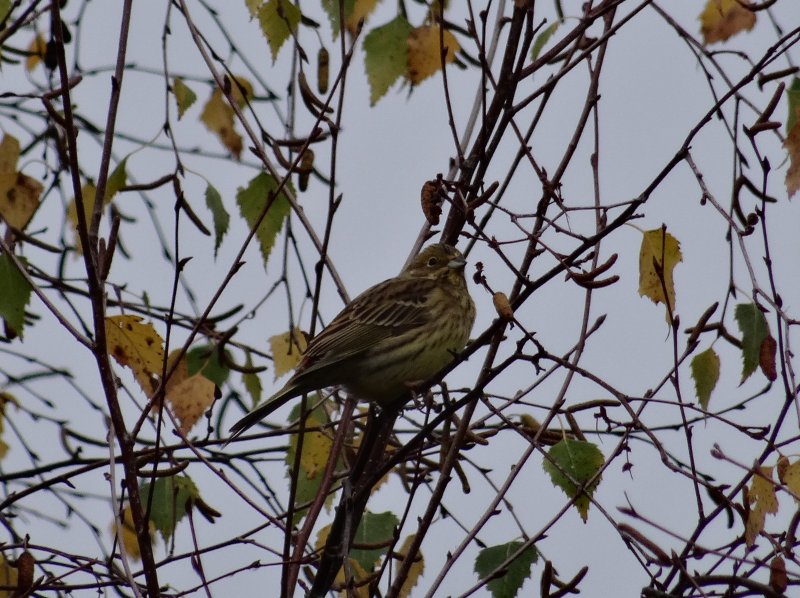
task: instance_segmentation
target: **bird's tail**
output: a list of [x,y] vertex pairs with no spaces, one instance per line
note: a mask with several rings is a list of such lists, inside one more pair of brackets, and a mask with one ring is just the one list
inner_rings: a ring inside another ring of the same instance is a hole
[[290,386],[283,389],[245,415],[230,428],[230,438],[226,441],[225,446],[258,422],[285,404],[291,399],[302,393],[296,386]]

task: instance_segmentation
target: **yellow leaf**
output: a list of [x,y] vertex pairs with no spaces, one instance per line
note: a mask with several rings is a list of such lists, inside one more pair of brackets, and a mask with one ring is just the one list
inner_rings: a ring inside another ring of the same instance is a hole
[[127,183],[127,157],[120,161],[112,172],[108,175],[103,205],[105,206],[109,204],[119,191],[125,187]]
[[158,379],[161,374],[164,355],[163,341],[150,322],[143,323],[143,318],[133,315],[120,315],[106,318],[106,331],[108,351],[119,364],[131,369],[136,380],[148,396],[154,391]]
[[[179,422],[181,431],[186,434],[211,406],[215,400],[216,384],[200,371],[191,376],[189,374],[190,369],[186,354],[175,367],[165,384],[165,398]],[[169,355],[167,359],[167,372],[171,369],[181,350],[176,348]]]
[[[800,458],[786,467],[785,470],[781,476],[782,483],[787,486],[792,493],[797,497],[800,497]],[[797,498],[796,501],[800,502]]]
[[186,435],[197,421],[201,418],[214,402],[216,385],[201,374],[196,374],[172,386],[166,394],[166,399],[171,406],[173,412],[180,423],[180,429]]
[[[5,409],[7,403],[12,403],[19,408],[19,403],[15,397],[9,393],[5,392],[0,392],[0,434],[2,434],[5,427],[4,423],[6,418]],[[0,439],[0,460],[6,456],[9,448],[6,442]]]
[[[4,391],[0,393],[0,413],[3,413],[5,408],[6,403],[12,403],[16,408],[20,408],[20,403],[18,399],[12,394]],[[0,424],[0,432],[3,428],[1,422]]]
[[[86,183],[81,188],[84,207],[84,214],[91,214],[92,211],[96,193],[96,187],[90,183]],[[67,209],[67,217],[72,224],[74,229],[77,230],[78,224],[78,217],[77,206],[75,198],[73,197]]]
[[0,172],[0,212],[7,220],[11,221],[12,215],[15,211],[8,199],[9,194],[15,186],[18,177],[16,172]]
[[[668,312],[674,312],[675,306],[675,293],[673,277],[673,271],[675,267],[682,259],[679,242],[663,227],[644,232],[640,252],[640,277],[639,294],[648,297],[655,303],[668,303],[669,307]],[[666,298],[664,293],[666,289]]]
[[234,129],[234,110],[229,106],[220,89],[215,87],[201,114],[200,119],[211,132],[215,133],[226,148],[238,159],[242,149],[242,139]]
[[[126,165],[127,159],[125,157],[109,175],[103,204],[104,207],[108,205],[120,189],[124,187],[127,181]],[[88,220],[93,212],[96,195],[96,186],[92,183],[85,183],[81,189],[81,195],[83,201],[84,213],[88,226]],[[82,251],[78,231],[79,220],[76,200],[73,196],[67,208],[67,217],[72,225],[75,236],[75,242],[76,250]]]
[[365,20],[372,12],[375,8],[377,4],[377,0],[355,0],[353,4],[351,12],[345,17],[345,27],[353,36],[358,30],[358,24],[361,19]]
[[[111,530],[118,538],[123,545],[128,556],[137,560],[141,560],[141,553],[136,533],[132,515],[131,507],[128,505],[123,510],[123,514],[121,522],[121,529],[118,529],[116,519],[111,526]],[[151,520],[149,524],[151,535],[155,532],[155,527]]]
[[[311,428],[319,428],[330,423],[330,400],[322,401],[317,394],[313,394],[308,397],[308,405],[314,408],[307,411],[304,424],[305,434],[303,441],[303,453],[300,457],[300,467],[301,473],[297,478],[295,501],[296,508],[294,522],[300,521],[307,513],[308,509],[307,505],[318,493],[321,487],[323,466],[331,447],[331,440],[320,438],[320,431],[310,431]],[[289,420],[293,425],[293,433],[290,438],[290,445],[285,458],[287,477],[292,477],[297,462],[298,430],[301,409],[298,403],[290,414]],[[336,461],[335,467],[337,471],[346,467],[340,455]],[[330,509],[334,493],[329,493],[325,502],[326,508]]]
[[[173,389],[184,381],[189,377],[189,369],[185,354],[169,376],[165,383],[165,396],[169,401],[169,395]],[[178,356],[181,352],[181,349],[174,349],[167,357],[166,370],[168,373],[172,369]],[[154,403],[151,408],[154,412],[161,406]]]
[[[398,594],[399,598],[407,598],[411,595],[411,591],[415,586],[422,575],[425,567],[424,558],[420,550],[416,555],[416,559],[412,564],[407,577]],[[402,546],[397,552],[401,556],[402,560],[406,559],[410,547],[415,538],[415,533],[407,537]]]
[[704,9],[700,16],[701,30],[705,45],[726,40],[739,32],[752,29],[756,20],[756,14],[741,4],[747,4],[746,0],[720,0],[708,0]]
[[[0,586],[15,587],[18,585],[18,580],[17,569],[8,562],[3,552],[0,552]],[[0,590],[0,598],[12,597],[16,593],[11,590]]]
[[0,173],[9,174],[16,172],[16,166],[20,153],[20,145],[18,140],[10,134],[4,134],[0,146]]
[[[338,589],[341,597],[369,598],[368,585],[366,582],[369,574],[364,570],[358,562],[352,559],[348,559],[348,567],[353,579],[352,587],[349,587],[347,592],[341,589],[346,587],[345,582],[345,567],[341,567],[334,581],[334,589]],[[315,544],[316,550],[321,551],[324,547],[330,532],[331,525],[329,524],[319,530]],[[362,580],[362,584],[358,583]]]
[[283,375],[296,367],[302,356],[307,344],[305,335],[300,329],[295,327],[292,331],[287,332],[270,337],[269,342],[274,362],[274,374],[276,380]]
[[745,540],[748,547],[752,546],[759,533],[763,530],[767,514],[778,513],[778,501],[775,490],[775,485],[772,481],[773,467],[756,466],[756,471],[747,494],[748,502],[751,506],[745,528]]
[[315,547],[316,551],[321,551],[324,547],[330,532],[331,524],[328,524],[319,529],[315,543]]
[[785,182],[787,193],[790,198],[800,190],[800,109],[797,109],[798,115],[797,119],[788,134],[784,142],[784,147],[786,148],[790,162],[786,175]]
[[[0,213],[9,225],[23,231],[39,206],[39,200],[44,188],[42,184],[36,180],[21,173],[11,174],[0,174]],[[10,188],[6,188],[6,182],[10,178],[14,181]]]
[[[339,594],[340,598],[370,598],[369,587],[370,574],[364,570],[358,562],[352,559],[348,559],[350,571],[346,572],[344,567],[340,569],[334,581],[335,587],[339,588]],[[351,581],[346,583],[346,573],[351,577]]]
[[[185,380],[189,377],[188,365],[184,354],[184,356],[177,365],[174,370],[165,383],[165,392],[168,393],[173,388]],[[171,369],[182,349],[175,349],[167,356],[167,372]]]
[[[75,246],[77,251],[81,252],[82,250],[78,233],[78,213],[76,200],[73,196],[67,208],[67,217],[72,225],[75,236]],[[84,215],[92,213],[96,192],[96,187],[92,183],[87,183],[82,186],[81,195],[83,199]]]
[[[200,119],[210,131],[216,134],[224,146],[232,153],[235,158],[239,159],[243,145],[241,136],[234,129],[234,111],[219,88],[215,88],[205,105],[201,114]],[[242,95],[234,83],[231,92],[236,102],[241,105]]]
[[28,72],[32,72],[41,61],[45,54],[46,48],[46,42],[44,38],[41,34],[37,34],[32,41],[28,48],[29,55],[26,60],[25,67]]
[[[309,480],[316,478],[324,468],[331,450],[333,442],[331,438],[323,432],[317,431],[307,431],[303,436],[303,440],[301,460],[301,469]],[[291,451],[296,452],[299,434],[293,434],[290,441]],[[306,425],[311,426],[315,426],[319,422],[308,421]]]
[[5,134],[0,142],[0,213],[10,225],[20,230],[24,229],[38,207],[39,203],[39,198],[43,190],[41,183],[17,171],[17,163],[20,153],[20,145],[18,140],[13,136]]
[[789,460],[786,456],[782,455],[778,458],[775,468],[779,480],[782,484],[786,484],[784,477],[787,470],[790,464]]
[[524,428],[525,427],[528,433],[535,434],[541,427],[541,423],[534,417],[528,414],[524,414],[520,416],[520,421]]
[[460,47],[454,35],[445,29],[442,33],[442,42],[440,46],[440,26],[438,25],[423,26],[413,29],[407,38],[408,50],[407,77],[414,86],[423,80],[437,72],[442,66],[441,51],[442,45],[446,50],[445,63],[451,63]]
[[234,82],[231,87],[231,96],[234,102],[242,109],[246,104],[247,100],[251,99],[254,95],[254,91],[252,85],[247,78],[240,76],[236,76]]

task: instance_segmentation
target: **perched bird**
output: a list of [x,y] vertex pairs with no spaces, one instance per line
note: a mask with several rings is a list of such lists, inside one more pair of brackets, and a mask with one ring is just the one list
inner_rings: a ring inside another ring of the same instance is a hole
[[475,307],[464,278],[465,259],[458,250],[448,244],[433,244],[426,247],[399,275],[373,286],[354,299],[310,342],[293,375],[282,389],[231,427],[232,439],[293,398],[323,388],[340,385],[357,398],[385,406],[410,398],[412,385],[423,382],[453,360],[468,340],[475,317]]

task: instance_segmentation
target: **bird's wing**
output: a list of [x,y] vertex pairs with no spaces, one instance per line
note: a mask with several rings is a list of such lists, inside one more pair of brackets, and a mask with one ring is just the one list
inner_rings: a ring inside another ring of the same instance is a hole
[[308,372],[333,365],[361,353],[383,340],[403,333],[412,328],[426,324],[431,319],[426,307],[430,293],[435,286],[432,280],[416,279],[403,280],[393,279],[370,288],[355,299],[316,337],[310,343],[303,357],[304,367],[299,367],[298,371]]

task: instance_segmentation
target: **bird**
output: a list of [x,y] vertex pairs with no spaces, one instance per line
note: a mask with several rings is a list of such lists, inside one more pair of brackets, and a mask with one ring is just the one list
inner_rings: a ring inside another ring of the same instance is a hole
[[450,363],[467,344],[476,315],[475,305],[470,295],[464,275],[466,260],[455,247],[441,242],[426,247],[395,277],[374,285],[352,300],[308,345],[292,376],[280,390],[243,417],[231,427],[229,442],[293,398],[328,387],[340,386],[358,399],[386,407],[410,399],[412,387],[422,383]]

